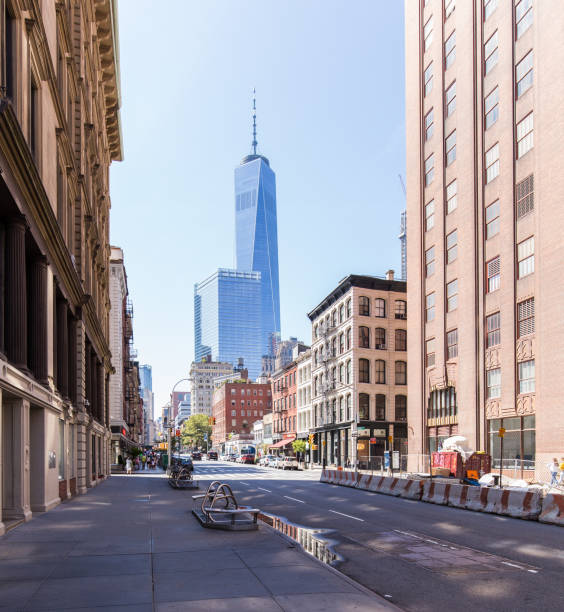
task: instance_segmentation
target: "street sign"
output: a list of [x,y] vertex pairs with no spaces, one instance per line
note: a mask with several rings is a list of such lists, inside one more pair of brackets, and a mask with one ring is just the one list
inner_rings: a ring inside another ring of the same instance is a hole
[[501,427],[500,427],[498,431],[498,437],[503,438],[506,431],[505,428]]
[[208,434],[206,433],[204,433],[204,441],[207,441],[208,439]]
[[396,470],[399,470],[400,466],[400,462],[399,451],[393,451],[392,456],[392,468]]
[[322,440],[322,446],[325,446],[326,444],[326,440]]
[[393,441],[393,436],[389,435],[391,436],[388,436],[388,442],[391,444]]
[[385,469],[389,469],[390,465],[390,452],[388,451],[384,451],[384,467]]
[[318,445],[314,444],[313,446],[312,444],[312,450],[318,450]]
[[358,433],[356,432],[351,432],[351,437],[358,437]]

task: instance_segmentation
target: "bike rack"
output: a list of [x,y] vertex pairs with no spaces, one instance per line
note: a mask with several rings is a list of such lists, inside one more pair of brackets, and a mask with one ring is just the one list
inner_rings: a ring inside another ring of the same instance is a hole
[[192,511],[203,527],[233,531],[240,530],[258,530],[257,514],[261,513],[259,509],[239,505],[229,484],[214,481],[209,485],[205,494],[191,496],[196,503]]
[[178,489],[195,489],[200,488],[198,484],[193,478],[193,472],[186,470],[182,473],[182,469],[171,471],[168,480],[169,485],[173,488]]

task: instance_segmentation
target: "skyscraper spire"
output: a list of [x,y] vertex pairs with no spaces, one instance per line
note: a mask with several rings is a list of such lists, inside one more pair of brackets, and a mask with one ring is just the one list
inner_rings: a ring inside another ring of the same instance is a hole
[[257,150],[256,127],[256,89],[253,89],[253,142],[252,140],[253,154],[255,155],[257,154]]

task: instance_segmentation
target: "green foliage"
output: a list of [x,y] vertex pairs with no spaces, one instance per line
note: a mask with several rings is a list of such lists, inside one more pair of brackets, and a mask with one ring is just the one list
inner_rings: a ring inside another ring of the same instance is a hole
[[130,449],[130,453],[133,457],[134,458],[141,454],[141,449],[137,447],[134,447]]
[[204,447],[205,445],[204,435],[207,434],[208,440],[210,442],[212,427],[209,422],[209,416],[202,414],[195,414],[185,421],[182,426],[181,435],[182,444],[194,447]]
[[304,453],[306,450],[306,443],[304,440],[298,439],[300,440],[295,440],[292,444],[292,445],[294,452],[299,453]]

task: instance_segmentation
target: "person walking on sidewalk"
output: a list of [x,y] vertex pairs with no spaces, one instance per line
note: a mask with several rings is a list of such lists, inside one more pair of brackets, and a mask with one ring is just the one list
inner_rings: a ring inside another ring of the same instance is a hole
[[551,476],[550,486],[555,486],[559,483],[558,482],[557,478],[559,470],[559,464],[557,458],[554,458],[552,463],[551,464],[547,464],[547,466],[550,472]]
[[564,457],[561,457],[559,468],[560,472],[559,473],[559,483],[561,486],[564,485]]
[[129,476],[132,472],[133,464],[131,458],[132,457],[128,457],[126,461],[126,472]]
[[142,464],[142,469],[145,470],[146,468],[147,457],[144,453],[141,458]]

